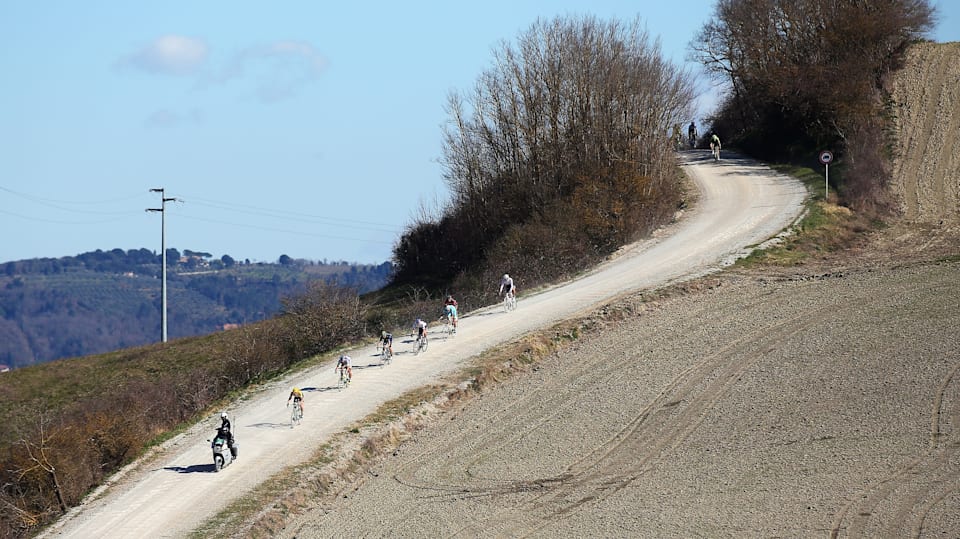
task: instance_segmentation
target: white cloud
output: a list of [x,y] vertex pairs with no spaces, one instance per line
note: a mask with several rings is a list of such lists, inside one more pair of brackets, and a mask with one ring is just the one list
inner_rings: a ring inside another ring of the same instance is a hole
[[122,65],[134,67],[153,73],[181,75],[189,75],[195,73],[203,66],[207,59],[209,51],[208,47],[203,40],[179,35],[166,35],[158,38],[148,45],[121,61]]
[[[209,46],[202,39],[170,34],[158,38],[140,50],[122,59],[119,63],[121,67],[137,69],[158,74],[186,76],[196,79],[197,87],[208,89],[213,86],[236,85],[244,92],[263,102],[270,103],[280,101],[298,95],[304,88],[318,79],[326,69],[328,61],[316,48],[307,42],[294,40],[283,40],[260,46],[250,47],[239,51],[219,65],[212,65],[217,58],[211,56]],[[155,125],[166,125],[170,122],[157,115]]]
[[238,80],[248,80],[252,82],[256,96],[263,102],[276,102],[293,96],[300,92],[303,87],[318,79],[328,65],[327,59],[308,42],[287,40],[277,42],[264,46],[250,48],[237,53],[217,76],[210,79],[209,83],[222,84]]

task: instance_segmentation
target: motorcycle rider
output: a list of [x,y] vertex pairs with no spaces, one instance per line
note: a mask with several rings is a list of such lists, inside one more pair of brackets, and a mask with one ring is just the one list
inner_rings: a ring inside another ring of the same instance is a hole
[[237,457],[237,452],[234,447],[235,441],[230,420],[226,411],[221,412],[221,424],[217,431],[217,437],[225,439],[234,459]]

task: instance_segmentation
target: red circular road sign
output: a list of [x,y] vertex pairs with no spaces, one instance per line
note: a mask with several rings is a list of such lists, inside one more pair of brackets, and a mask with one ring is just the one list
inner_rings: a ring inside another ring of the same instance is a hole
[[820,162],[824,164],[829,164],[833,159],[833,153],[827,150],[823,150],[819,155]]

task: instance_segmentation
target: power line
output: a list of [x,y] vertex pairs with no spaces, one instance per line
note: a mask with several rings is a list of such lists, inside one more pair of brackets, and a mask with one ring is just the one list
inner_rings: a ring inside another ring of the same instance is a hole
[[20,192],[0,186],[0,190],[36,203],[66,212],[93,214],[114,215],[122,215],[136,213],[129,210],[119,211],[99,211],[75,209],[68,207],[63,205],[91,205],[114,204],[120,202],[125,202],[135,198],[142,198],[142,195],[130,196],[106,200],[92,201],[82,201],[53,199]]
[[34,216],[28,216],[0,209],[0,214],[8,215],[29,221],[49,223],[53,224],[72,225],[95,225],[122,221],[122,218],[117,218],[88,221],[68,221],[42,218]]
[[393,241],[366,239],[358,238],[314,233],[301,230],[282,229],[270,227],[266,227],[244,223],[236,223],[217,220],[185,214],[177,214],[182,218],[211,223],[226,225],[233,227],[239,227],[264,231],[320,238],[370,243],[378,243],[392,245]]
[[371,230],[376,230],[378,226],[385,231],[394,231],[396,227],[394,225],[350,218],[322,216],[313,214],[263,208],[244,204],[235,204],[190,197],[191,202],[198,201],[197,205],[204,205],[221,209],[275,217],[292,220],[303,220],[333,224],[349,223],[363,225],[369,225]]

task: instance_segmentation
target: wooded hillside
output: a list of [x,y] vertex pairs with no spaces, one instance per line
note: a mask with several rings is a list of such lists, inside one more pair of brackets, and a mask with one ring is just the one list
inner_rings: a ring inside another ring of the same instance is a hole
[[[156,342],[161,332],[161,267],[159,255],[145,249],[124,251],[115,249],[84,253],[75,257],[49,258],[10,262],[0,265],[0,364],[15,368],[56,359],[94,354]],[[350,287],[364,292],[380,288],[388,281],[392,264],[361,265],[344,262],[311,262],[281,257],[278,263],[237,262],[227,255],[213,260],[207,253],[167,249],[168,337],[177,338],[207,334],[268,318],[280,312],[282,299],[305,291],[309,283],[317,281]]]

